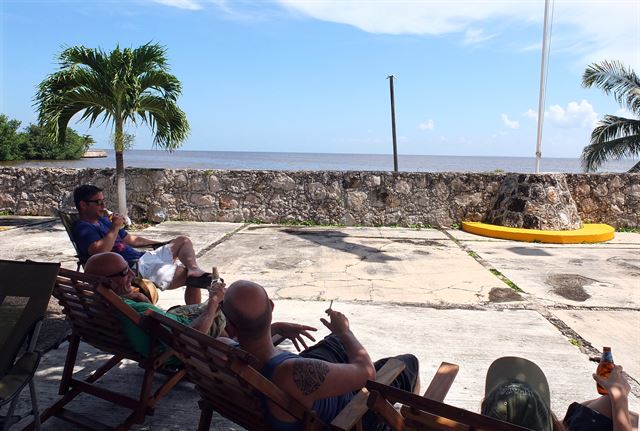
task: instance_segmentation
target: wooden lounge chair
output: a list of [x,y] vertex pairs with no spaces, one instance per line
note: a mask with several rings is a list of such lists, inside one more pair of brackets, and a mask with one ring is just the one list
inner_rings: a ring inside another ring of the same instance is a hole
[[[458,371],[458,366],[443,362],[423,397],[378,382],[368,381],[366,387],[370,392],[367,403],[370,409],[382,417],[392,430],[397,431],[473,431],[477,430],[492,431],[528,431],[525,428],[442,403]],[[403,404],[399,412],[392,406],[396,403]]]
[[[162,352],[159,343],[152,337],[150,355],[146,358],[137,353],[131,345],[123,330],[117,315],[121,315],[138,325],[142,322],[140,316],[128,306],[109,288],[101,284],[101,278],[61,268],[53,293],[62,306],[72,329],[69,339],[69,345],[60,386],[60,395],[64,396],[52,406],[43,412],[41,418],[43,422],[52,416],[91,429],[108,429],[106,425],[68,410],[65,406],[81,393],[86,393],[134,411],[115,429],[125,430],[135,423],[142,423],[145,416],[153,413],[156,402],[166,394],[185,376],[184,369],[170,371],[163,368],[165,363],[173,354],[170,350]],[[145,372],[138,398],[115,392],[98,384],[98,380],[110,370],[119,364],[124,358],[136,361]],[[105,363],[94,371],[85,381],[74,377],[73,372],[80,342],[81,340],[113,356]],[[168,375],[160,387],[152,394],[152,385],[157,371]]]
[[40,352],[35,350],[37,340],[59,268],[59,263],[18,262],[14,261],[0,260],[0,408],[8,406],[8,413],[0,418],[0,429],[7,430],[23,416],[14,415],[17,402],[22,391],[28,384],[31,398],[31,411],[24,415],[33,414],[35,427],[39,429],[39,414],[35,386],[33,379],[40,360]]
[[[184,363],[190,380],[194,383],[201,398],[199,403],[201,413],[198,430],[203,431],[209,430],[214,410],[250,431],[271,430],[265,417],[263,403],[266,398],[274,403],[304,424],[303,430],[322,430],[329,429],[340,430],[361,429],[360,420],[367,410],[366,399],[367,394],[361,391],[330,424],[325,424],[310,410],[281,390],[259,372],[256,358],[244,351],[215,339],[149,310],[145,318],[145,324],[151,328],[152,333],[173,348],[177,355]],[[390,359],[377,374],[377,380],[389,384],[404,369],[404,365],[400,360]]]

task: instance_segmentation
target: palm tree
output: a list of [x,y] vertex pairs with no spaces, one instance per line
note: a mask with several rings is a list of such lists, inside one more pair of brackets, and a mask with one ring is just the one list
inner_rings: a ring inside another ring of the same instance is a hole
[[[609,159],[631,158],[640,157],[640,80],[631,68],[625,68],[621,62],[611,61],[603,61],[602,63],[589,65],[583,74],[582,81],[583,86],[588,88],[595,85],[600,88],[608,95],[613,93],[615,99],[639,119],[632,119],[611,115],[605,115],[603,119],[593,131],[591,135],[591,143],[584,148],[582,154],[582,165],[586,171],[594,171]],[[640,172],[640,161],[631,168],[628,172]]]
[[168,72],[165,48],[157,44],[148,43],[135,49],[117,47],[108,54],[100,49],[93,49],[82,46],[76,46],[65,49],[59,55],[59,69],[40,83],[35,99],[40,121],[59,142],[64,142],[67,125],[73,116],[81,112],[81,120],[89,119],[90,126],[97,122],[112,124],[116,159],[116,167],[119,213],[127,214],[123,155],[126,139],[125,126],[146,123],[154,133],[153,146],[171,151],[179,147],[188,135],[189,125],[185,114],[175,102],[181,93],[181,85],[177,78]]

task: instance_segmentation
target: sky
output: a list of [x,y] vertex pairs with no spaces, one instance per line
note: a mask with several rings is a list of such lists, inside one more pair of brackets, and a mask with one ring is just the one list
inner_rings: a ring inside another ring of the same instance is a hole
[[[0,113],[21,121],[23,126],[38,121],[33,99],[38,84],[58,68],[57,56],[65,47],[78,45],[110,51],[117,46],[134,48],[151,41],[166,47],[171,72],[182,82],[183,92],[177,103],[186,114],[192,130],[182,150],[388,154],[392,149],[388,75],[394,74],[395,108],[399,153],[432,155],[535,156],[535,149],[544,7],[544,1],[449,0],[0,0]],[[543,157],[579,157],[595,124],[604,114],[631,115],[598,88],[583,89],[580,79],[588,63],[617,59],[640,73],[640,0],[552,1],[552,20],[542,148]],[[72,120],[70,127],[94,137],[96,148],[111,148],[111,125],[92,126]],[[134,149],[152,149],[152,132],[143,124],[126,129],[135,135]]]

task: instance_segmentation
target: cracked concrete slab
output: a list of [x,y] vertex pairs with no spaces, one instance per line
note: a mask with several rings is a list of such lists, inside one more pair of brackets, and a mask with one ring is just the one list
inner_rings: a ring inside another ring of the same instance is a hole
[[250,277],[264,285],[270,294],[278,298],[312,298],[325,300],[338,298],[361,301],[413,303],[424,305],[460,304],[473,305],[488,302],[490,289],[505,287],[502,283],[462,250],[442,232],[393,228],[305,228],[259,225],[253,225],[237,232],[230,241],[224,242],[207,253],[200,260],[204,265],[218,265],[227,281]]
[[640,310],[626,311],[586,310],[574,310],[557,309],[550,311],[601,352],[603,346],[611,347],[615,362],[622,365],[625,371],[632,376],[640,376],[640,318]]
[[470,241],[462,238],[461,243],[478,254],[478,256],[507,277],[527,293],[548,304],[557,303],[572,305],[606,307],[640,307],[640,296],[637,291],[640,287],[640,235],[631,233],[619,233],[615,243],[560,245],[506,241]]

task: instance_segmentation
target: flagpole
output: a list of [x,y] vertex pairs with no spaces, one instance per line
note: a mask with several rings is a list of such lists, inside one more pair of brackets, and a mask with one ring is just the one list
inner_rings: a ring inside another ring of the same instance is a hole
[[548,42],[547,44],[548,26],[549,0],[545,0],[543,32],[542,53],[541,60],[540,81],[537,128],[536,153],[535,152],[536,158],[535,173],[540,173],[540,168],[541,152],[542,134],[544,118],[545,92],[546,82],[547,58]]

